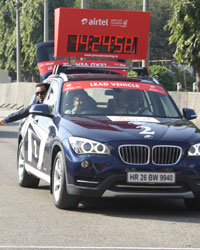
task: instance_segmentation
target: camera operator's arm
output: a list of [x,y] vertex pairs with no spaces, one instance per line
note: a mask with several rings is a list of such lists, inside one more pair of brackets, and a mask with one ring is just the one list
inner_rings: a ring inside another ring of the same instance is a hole
[[2,118],[0,121],[0,125],[2,125],[2,126],[8,123],[17,121],[22,119],[28,116],[29,114],[29,110],[32,105],[32,104],[28,106],[27,107],[20,110],[7,116],[7,117]]

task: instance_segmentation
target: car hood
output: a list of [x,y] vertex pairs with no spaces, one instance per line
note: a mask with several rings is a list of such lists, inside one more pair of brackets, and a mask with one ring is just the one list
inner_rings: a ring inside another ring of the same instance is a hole
[[147,139],[159,141],[174,141],[179,142],[196,141],[200,141],[200,130],[191,122],[186,120],[170,119],[164,119],[137,117],[119,117],[118,119],[105,117],[90,117],[73,116],[67,117],[67,121],[63,122],[63,126],[69,131],[72,136],[84,137],[87,138],[104,142],[109,141],[117,141],[121,140],[125,141],[134,140],[147,140]]

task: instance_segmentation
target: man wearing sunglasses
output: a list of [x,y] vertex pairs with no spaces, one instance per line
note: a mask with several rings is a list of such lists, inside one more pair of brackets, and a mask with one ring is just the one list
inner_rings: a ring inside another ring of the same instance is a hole
[[43,103],[43,101],[46,95],[48,88],[48,84],[42,83],[38,83],[36,86],[36,91],[35,93],[36,97],[36,101],[33,103],[24,108],[1,119],[0,120],[0,125],[6,125],[4,124],[20,120],[28,116],[29,114],[29,110],[33,104],[39,104]]

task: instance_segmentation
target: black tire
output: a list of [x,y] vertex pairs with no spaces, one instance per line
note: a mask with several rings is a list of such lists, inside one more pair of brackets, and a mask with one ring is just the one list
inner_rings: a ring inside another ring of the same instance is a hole
[[185,205],[188,210],[200,210],[200,198],[195,198],[193,199],[184,199],[184,201]]
[[22,187],[30,187],[34,188],[38,187],[38,186],[40,179],[29,174],[27,172],[25,168],[24,151],[23,141],[21,141],[18,147],[17,162],[17,166],[18,180],[18,184]]
[[61,209],[76,209],[78,206],[80,199],[80,197],[78,196],[71,195],[67,193],[66,181],[65,168],[66,168],[62,153],[61,151],[59,152],[58,152],[55,158],[53,167],[52,186],[53,195],[54,201],[55,206]]

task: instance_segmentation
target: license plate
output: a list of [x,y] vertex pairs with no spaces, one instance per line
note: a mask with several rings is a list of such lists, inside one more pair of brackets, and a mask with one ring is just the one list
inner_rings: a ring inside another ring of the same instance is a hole
[[132,183],[175,183],[175,179],[176,179],[175,173],[167,173],[149,172],[128,172],[127,175],[127,182]]

